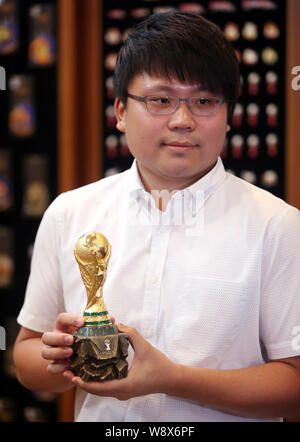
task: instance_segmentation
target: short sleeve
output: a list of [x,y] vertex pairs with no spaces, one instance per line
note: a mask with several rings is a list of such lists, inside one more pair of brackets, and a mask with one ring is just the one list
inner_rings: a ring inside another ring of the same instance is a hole
[[60,312],[64,311],[64,304],[59,260],[61,221],[61,202],[63,195],[60,195],[48,208],[44,214],[37,233],[34,245],[29,278],[26,290],[25,301],[17,319],[19,324],[29,329],[40,332],[49,331],[53,329],[53,324]]
[[269,224],[265,237],[261,273],[260,337],[263,342],[267,352],[268,360],[277,359],[296,356],[300,355],[300,347],[297,343],[295,335],[300,325],[300,212],[295,208],[290,207],[276,220],[272,219]]

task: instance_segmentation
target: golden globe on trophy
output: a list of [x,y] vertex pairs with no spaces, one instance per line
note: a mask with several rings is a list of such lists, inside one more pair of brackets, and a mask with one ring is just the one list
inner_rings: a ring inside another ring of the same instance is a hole
[[128,370],[128,363],[126,360],[129,342],[128,335],[119,332],[116,326],[111,322],[110,317],[103,300],[103,286],[106,279],[108,263],[111,255],[111,246],[105,236],[97,232],[90,232],[80,237],[77,242],[74,252],[80,271],[87,295],[87,304],[83,315],[85,319],[85,325],[79,328],[74,335],[73,352],[71,359],[70,369],[85,382],[90,381],[103,381],[111,379],[119,379],[127,376]]

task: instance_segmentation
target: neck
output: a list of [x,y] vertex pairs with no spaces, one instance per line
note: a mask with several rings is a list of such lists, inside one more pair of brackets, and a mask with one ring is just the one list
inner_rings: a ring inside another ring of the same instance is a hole
[[199,175],[192,177],[188,177],[176,178],[176,182],[172,179],[168,177],[164,177],[162,178],[157,175],[143,166],[141,167],[137,160],[137,166],[140,178],[144,187],[147,192],[149,192],[154,199],[155,205],[159,210],[164,211],[166,210],[168,203],[173,195],[178,191],[187,188],[193,184],[209,172],[214,167],[216,163],[211,166],[205,170]]

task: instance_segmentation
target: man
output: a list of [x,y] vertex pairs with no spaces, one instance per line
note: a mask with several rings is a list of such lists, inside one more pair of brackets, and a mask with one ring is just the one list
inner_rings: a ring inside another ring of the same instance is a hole
[[[28,388],[62,391],[78,386],[74,415],[77,420],[105,421],[219,421],[278,420],[300,414],[300,362],[297,330],[300,324],[300,220],[298,210],[272,195],[225,172],[220,156],[238,93],[240,76],[236,54],[217,27],[200,16],[178,13],[168,13],[150,16],[131,33],[119,54],[114,81],[117,128],[126,134],[128,145],[136,160],[130,170],[59,196],[46,212],[37,236],[25,302],[18,319],[22,327],[15,345],[14,356],[19,379]],[[82,316],[86,301],[85,290],[72,252],[79,236],[89,231],[98,231],[107,237],[113,247],[104,290],[105,303],[113,317],[127,325],[118,324],[119,330],[129,334],[133,350],[128,358],[131,366],[127,379],[85,384],[68,369],[73,339],[70,334],[84,323]]]

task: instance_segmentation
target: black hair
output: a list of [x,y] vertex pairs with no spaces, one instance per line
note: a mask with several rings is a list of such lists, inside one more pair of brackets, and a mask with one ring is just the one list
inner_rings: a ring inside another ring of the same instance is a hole
[[224,98],[228,105],[228,120],[230,120],[237,100],[240,84],[240,77],[239,62],[235,51],[218,26],[200,15],[177,12],[168,12],[151,15],[137,25],[129,34],[119,52],[114,73],[114,94],[126,104],[127,92],[130,81],[137,75],[144,73],[151,75],[170,79],[174,78],[185,83],[200,84],[207,90]]

